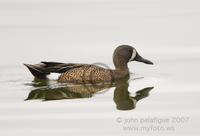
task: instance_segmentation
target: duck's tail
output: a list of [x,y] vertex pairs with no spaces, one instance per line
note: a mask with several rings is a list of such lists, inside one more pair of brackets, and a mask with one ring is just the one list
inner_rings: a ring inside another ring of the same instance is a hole
[[48,78],[46,76],[50,74],[50,72],[46,72],[45,69],[45,64],[41,63],[42,64],[37,64],[33,65],[29,64],[24,64],[29,70],[35,78],[44,79]]
[[46,79],[48,74],[53,73],[63,73],[71,69],[81,67],[84,65],[82,64],[68,63],[52,62],[42,62],[39,64],[32,65],[30,64],[24,64],[30,71],[35,78],[44,79]]

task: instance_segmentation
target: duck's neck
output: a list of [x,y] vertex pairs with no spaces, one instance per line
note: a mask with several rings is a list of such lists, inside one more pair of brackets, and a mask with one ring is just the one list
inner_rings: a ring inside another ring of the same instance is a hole
[[129,70],[128,69],[118,70],[120,69],[116,69],[113,71],[114,79],[116,80],[121,79],[129,75]]
[[114,78],[116,79],[120,79],[128,75],[129,75],[129,70],[127,64],[128,62],[125,60],[114,57],[113,58],[113,62],[115,66],[114,74]]
[[117,65],[115,65],[114,76],[115,79],[120,79],[125,77],[129,75],[129,70],[127,64],[127,63],[123,65],[120,64],[119,66]]

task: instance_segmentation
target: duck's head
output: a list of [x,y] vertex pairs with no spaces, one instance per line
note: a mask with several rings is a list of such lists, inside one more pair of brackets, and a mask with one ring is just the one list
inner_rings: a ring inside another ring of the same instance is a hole
[[127,67],[127,63],[132,61],[136,61],[146,63],[144,64],[149,64],[154,65],[152,64],[154,63],[149,60],[145,59],[139,55],[135,48],[131,47],[133,46],[125,45],[121,45],[119,46],[118,46],[115,50],[113,54],[113,62],[117,70],[118,69],[126,69]]

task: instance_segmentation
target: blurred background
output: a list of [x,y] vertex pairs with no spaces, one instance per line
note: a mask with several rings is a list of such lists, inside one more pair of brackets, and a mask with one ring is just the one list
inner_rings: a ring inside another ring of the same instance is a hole
[[19,65],[23,63],[37,63],[42,60],[52,60],[66,62],[84,62],[91,63],[95,61],[107,62],[112,62],[112,53],[117,46],[123,44],[128,44],[134,46],[138,51],[146,54],[163,53],[181,53],[194,54],[200,52],[200,42],[199,38],[200,32],[200,20],[199,16],[200,12],[200,2],[197,0],[141,0],[94,0],[96,1],[90,0],[32,0],[0,0],[0,53],[0,65]]

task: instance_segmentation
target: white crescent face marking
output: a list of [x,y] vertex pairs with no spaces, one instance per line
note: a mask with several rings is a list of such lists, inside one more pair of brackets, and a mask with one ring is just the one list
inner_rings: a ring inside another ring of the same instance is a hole
[[130,59],[129,58],[129,62],[133,60],[135,58],[136,54],[136,50],[134,48],[132,54],[132,55]]

